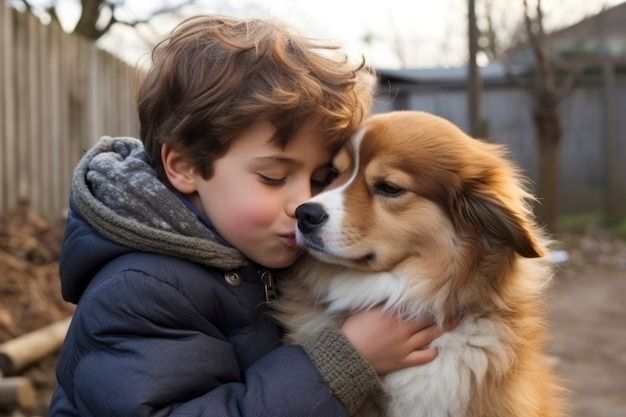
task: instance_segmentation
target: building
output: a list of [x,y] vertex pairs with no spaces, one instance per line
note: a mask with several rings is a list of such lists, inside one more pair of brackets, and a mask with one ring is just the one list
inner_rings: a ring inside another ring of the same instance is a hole
[[[626,106],[626,24],[626,2],[547,36],[552,52],[578,66],[580,74],[575,86],[560,105],[564,131],[561,144],[561,212],[574,214],[587,213],[605,213],[610,206],[613,216],[616,209],[622,217],[626,216],[626,120],[620,116]],[[482,85],[482,114],[487,126],[487,140],[508,145],[512,156],[526,172],[532,181],[536,182],[538,177],[538,150],[532,117],[531,98],[515,79],[520,77],[533,78],[533,59],[531,51],[526,45],[509,50],[509,66],[497,61],[479,69]],[[375,112],[403,109],[414,109],[428,111],[447,118],[469,132],[467,88],[468,84],[468,72],[466,67],[456,68],[405,69],[378,69],[379,79]]]

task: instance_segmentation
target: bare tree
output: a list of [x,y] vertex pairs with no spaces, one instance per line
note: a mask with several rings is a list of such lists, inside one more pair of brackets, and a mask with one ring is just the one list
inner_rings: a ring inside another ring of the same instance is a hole
[[[118,13],[127,6],[127,1],[123,0],[80,0],[81,10],[80,16],[72,32],[78,34],[95,41],[100,38],[109,31],[114,24],[120,24],[132,27],[148,23],[153,17],[169,13],[174,13],[185,6],[195,4],[197,0],[189,0],[181,1],[172,6],[166,2],[164,6],[153,10],[146,18],[129,19],[124,17],[124,13]],[[52,21],[60,24],[60,21],[57,10],[60,1],[52,0],[43,5],[39,2],[35,2],[31,0],[16,0],[12,3],[19,5],[32,14],[49,16]]]
[[468,58],[468,116],[471,135],[475,137],[481,137],[485,136],[481,112],[482,102],[481,97],[482,87],[477,60],[479,45],[478,27],[476,20],[475,0],[468,0],[468,49],[469,53]]
[[[522,81],[517,78],[529,94],[532,100],[532,114],[535,125],[539,150],[539,176],[537,193],[542,202],[537,208],[538,217],[545,225],[549,231],[556,232],[558,228],[560,184],[560,148],[563,129],[559,106],[567,94],[571,92],[580,72],[572,66],[552,56],[549,49],[544,28],[541,0],[537,0],[534,19],[531,15],[527,0],[523,0],[526,35],[534,57],[534,82]],[[562,72],[565,76],[559,78],[563,81],[557,82],[556,71]]]
[[500,51],[500,45],[496,42],[498,38],[491,16],[491,2],[487,1],[486,20],[486,29],[483,35],[483,42],[487,56],[499,56],[508,68],[509,76],[530,95],[532,106],[532,116],[534,123],[539,153],[539,172],[537,190],[540,203],[535,210],[541,223],[551,232],[556,233],[558,229],[560,182],[560,153],[563,130],[559,107],[564,99],[571,91],[580,75],[580,70],[573,65],[562,60],[552,54],[550,50],[544,26],[544,17],[541,0],[537,0],[533,11],[529,5],[527,0],[523,0],[523,20],[521,26],[521,33],[513,36],[512,40],[530,49],[533,59],[526,69],[525,76],[521,76],[513,68],[506,54]]

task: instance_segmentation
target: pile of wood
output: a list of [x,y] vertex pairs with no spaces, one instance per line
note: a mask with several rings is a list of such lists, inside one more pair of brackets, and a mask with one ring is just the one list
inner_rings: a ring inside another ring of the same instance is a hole
[[58,272],[58,261],[64,224],[63,220],[50,221],[36,215],[30,211],[28,202],[22,201],[14,211],[0,215],[0,409],[21,408],[32,407],[36,401],[36,385],[25,373],[39,361],[55,353],[59,348],[65,335],[74,306],[62,300]]
[[57,352],[63,341],[72,318],[67,318],[10,340],[0,345],[0,408],[6,409],[17,408],[30,409],[36,405],[37,397],[33,381],[27,376],[21,376],[20,372],[33,365],[44,358]]

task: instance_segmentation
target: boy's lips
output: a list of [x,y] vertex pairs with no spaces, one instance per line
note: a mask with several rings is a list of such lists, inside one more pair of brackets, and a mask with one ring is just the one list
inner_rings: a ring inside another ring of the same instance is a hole
[[281,234],[280,237],[290,246],[295,247],[299,246],[297,244],[295,233],[290,233],[286,234]]

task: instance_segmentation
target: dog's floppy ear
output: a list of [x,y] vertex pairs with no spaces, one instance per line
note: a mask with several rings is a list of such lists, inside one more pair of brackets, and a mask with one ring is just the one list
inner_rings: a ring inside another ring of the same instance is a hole
[[528,258],[534,258],[543,256],[543,251],[528,228],[526,221],[500,201],[493,197],[467,192],[456,196],[453,203],[453,218],[460,230],[466,230],[467,225],[487,239],[489,243],[498,247],[503,245],[512,246],[519,255]]

